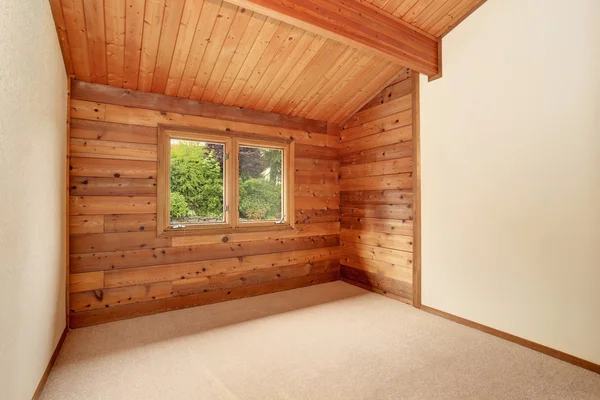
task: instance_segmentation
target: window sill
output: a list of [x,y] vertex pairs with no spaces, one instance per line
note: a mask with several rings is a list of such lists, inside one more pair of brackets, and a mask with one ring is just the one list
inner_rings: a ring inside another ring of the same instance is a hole
[[293,226],[289,224],[271,224],[269,225],[263,225],[243,226],[235,228],[229,227],[216,227],[212,228],[208,227],[188,227],[181,229],[167,229],[157,234],[157,238],[182,237],[201,236],[220,235],[244,233],[279,231],[294,230]]

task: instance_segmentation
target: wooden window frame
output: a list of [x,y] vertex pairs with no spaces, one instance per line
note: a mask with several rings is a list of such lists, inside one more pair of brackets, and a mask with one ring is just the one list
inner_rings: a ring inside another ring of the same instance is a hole
[[[226,132],[208,129],[202,129],[190,127],[158,124],[158,131],[157,208],[157,237],[193,236],[219,234],[269,231],[294,229],[294,143],[293,139],[227,131]],[[170,222],[170,143],[173,138],[182,140],[205,141],[224,145],[224,153],[231,155],[223,159],[224,171],[224,203],[230,207],[224,210],[224,222],[218,223],[185,225],[185,228],[173,228]],[[269,221],[239,222],[239,146],[280,149],[283,151],[282,160],[282,209],[284,216],[281,221]]]

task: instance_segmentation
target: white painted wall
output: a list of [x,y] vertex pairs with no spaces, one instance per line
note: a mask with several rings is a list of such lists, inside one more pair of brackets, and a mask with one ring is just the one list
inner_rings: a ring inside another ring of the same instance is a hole
[[30,399],[35,390],[65,327],[65,201],[66,75],[48,0],[0,0],[0,341],[0,398],[13,400]]
[[570,2],[540,0],[489,0],[443,40],[443,78],[428,84],[424,78],[421,85],[423,304],[490,326],[600,364],[600,0],[578,0]]

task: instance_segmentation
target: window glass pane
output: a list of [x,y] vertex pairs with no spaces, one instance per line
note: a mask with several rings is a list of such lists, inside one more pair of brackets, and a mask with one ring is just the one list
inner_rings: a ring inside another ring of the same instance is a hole
[[271,221],[278,221],[282,219],[283,190],[283,172],[282,168],[283,150],[244,146],[240,146],[239,151],[239,214],[240,222]]
[[223,163],[224,145],[197,141],[171,139],[170,148],[170,219],[171,225],[184,224],[197,224],[220,223],[224,222],[224,176]]

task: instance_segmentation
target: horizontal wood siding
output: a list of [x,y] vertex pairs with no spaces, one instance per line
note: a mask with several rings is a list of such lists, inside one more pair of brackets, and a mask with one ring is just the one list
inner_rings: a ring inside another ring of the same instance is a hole
[[[237,111],[223,112],[222,119],[178,112],[190,106],[186,100],[169,99],[169,103],[160,103],[155,95],[138,92],[129,95],[135,99],[135,107],[123,105],[123,98],[110,98],[111,93],[90,85],[78,87],[71,104],[70,212],[70,327],[79,327],[175,309],[285,290],[339,279],[341,251],[339,240],[340,226],[340,152],[339,137],[324,130],[313,121],[297,126],[256,123],[251,113],[247,118]],[[232,130],[276,137],[293,137],[296,143],[295,174],[295,230],[168,238],[156,238],[157,123],[164,123],[221,130]],[[406,164],[400,164],[397,171],[406,170]],[[144,96],[148,96],[148,105],[144,106]],[[262,114],[258,121],[266,121]]]
[[386,88],[346,122],[340,132],[341,144],[341,161],[340,165],[341,277],[348,282],[395,298],[410,304],[413,300],[413,197],[412,94],[412,72],[408,69],[393,84]]

